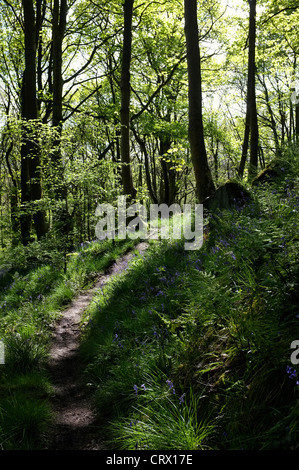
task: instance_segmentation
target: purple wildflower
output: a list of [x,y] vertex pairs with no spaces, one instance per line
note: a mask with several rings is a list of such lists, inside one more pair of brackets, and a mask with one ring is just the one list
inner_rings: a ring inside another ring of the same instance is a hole
[[170,390],[173,386],[173,384],[169,379],[167,380],[166,381],[166,382]]
[[182,404],[184,401],[185,395],[187,394],[183,393],[179,398],[179,404]]
[[176,393],[174,387],[173,389],[173,384],[169,379],[167,380],[166,381],[166,382],[168,386],[170,391],[172,389],[173,390],[173,394],[174,394]]

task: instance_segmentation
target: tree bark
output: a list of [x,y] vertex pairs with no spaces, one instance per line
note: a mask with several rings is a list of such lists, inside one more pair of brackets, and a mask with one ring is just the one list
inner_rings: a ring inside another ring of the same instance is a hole
[[150,172],[149,165],[149,156],[147,151],[145,138],[145,136],[143,140],[142,137],[138,135],[138,133],[134,128],[133,131],[136,140],[140,147],[142,154],[143,152],[144,158],[145,174],[147,187],[152,203],[157,204],[158,204],[158,199],[155,193],[152,185]]
[[201,64],[197,16],[197,0],[184,0],[185,20],[185,32],[187,48],[188,82],[189,89],[188,93],[189,105],[189,140],[191,153],[191,157],[193,165],[196,183],[197,200],[201,202],[213,193],[215,189],[210,169],[208,163],[204,137],[202,106],[202,87]]
[[120,112],[121,128],[121,142],[120,146],[121,150],[122,172],[122,178],[124,194],[134,200],[136,196],[136,191],[133,185],[130,150],[130,100],[131,92],[130,73],[132,49],[132,26],[133,8],[134,0],[125,0],[123,5],[124,17],[124,25],[123,42],[122,59],[121,82],[121,108]]
[[258,160],[259,136],[256,97],[256,81],[255,77],[256,73],[256,63],[255,59],[256,53],[256,0],[248,0],[250,8],[249,29],[249,42],[248,65],[247,92],[247,102],[246,117],[244,137],[242,156],[239,169],[239,175],[243,177],[248,151],[248,147],[250,147],[249,178],[253,178],[257,172]]
[[53,108],[52,121],[53,127],[58,128],[60,134],[61,132],[63,118],[62,109],[63,82],[62,71],[62,45],[66,28],[67,4],[67,0],[54,0],[53,14],[52,33],[53,71]]
[[265,98],[266,104],[270,117],[271,127],[273,134],[275,144],[275,148],[276,154],[277,155],[281,156],[281,151],[279,143],[279,139],[278,135],[277,126],[274,113],[272,109],[269,93],[265,79],[264,75],[262,79],[258,77],[260,82],[263,86],[265,91]]
[[249,38],[249,79],[250,95],[249,104],[251,109],[250,118],[251,137],[250,140],[250,158],[249,175],[251,178],[257,175],[258,160],[259,138],[258,121],[257,114],[256,91],[256,65],[255,60],[256,52],[256,0],[249,0],[250,8],[250,15]]
[[[42,194],[40,168],[40,151],[35,135],[38,116],[36,78],[36,35],[37,29],[33,4],[33,0],[22,0],[24,15],[25,55],[25,69],[23,79],[21,97],[21,112],[23,124],[22,129],[21,162],[21,201],[24,210],[21,216],[20,220],[22,240],[25,245],[30,241],[31,216],[26,208],[27,204],[33,202],[41,200]],[[47,232],[47,226],[44,213],[41,209],[37,209],[33,214],[34,225],[38,240]]]
[[59,186],[56,190],[56,195],[57,199],[65,199],[66,195],[66,192],[63,181],[63,170],[61,158],[61,138],[63,123],[63,88],[62,65],[62,59],[63,55],[62,46],[66,28],[67,8],[67,0],[54,0],[52,26],[52,57],[53,91],[52,114],[52,126],[54,130],[53,153],[52,160],[56,174],[59,175]]
[[247,104],[245,123],[244,137],[243,139],[242,154],[240,163],[238,173],[240,177],[243,177],[248,153],[249,146],[250,128],[250,110]]

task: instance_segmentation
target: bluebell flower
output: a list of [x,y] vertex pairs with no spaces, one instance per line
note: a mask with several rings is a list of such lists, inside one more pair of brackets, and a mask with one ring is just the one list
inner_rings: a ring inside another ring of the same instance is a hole
[[161,290],[159,290],[156,295],[157,296],[164,295],[163,291]]
[[182,404],[184,402],[184,398],[186,394],[184,392],[179,398],[179,404]]
[[173,387],[173,383],[168,379],[167,378],[166,382],[170,389],[171,388]]
[[168,386],[170,391],[172,389],[173,390],[173,394],[175,394],[175,389],[173,388],[173,384],[169,379],[167,380],[166,381],[166,382]]

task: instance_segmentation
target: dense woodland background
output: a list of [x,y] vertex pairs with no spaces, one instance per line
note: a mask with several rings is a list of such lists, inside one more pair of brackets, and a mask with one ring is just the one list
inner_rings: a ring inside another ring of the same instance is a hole
[[[298,127],[298,102],[296,93],[298,42],[296,30],[298,11],[297,2],[282,2],[260,1],[255,16],[256,2],[240,2],[232,4],[221,1],[186,2],[186,12],[181,1],[125,2],[41,1],[1,2],[1,247],[21,242],[27,244],[30,239],[61,231],[58,227],[62,219],[72,246],[94,237],[95,209],[100,202],[115,202],[118,195],[123,193],[144,202],[167,203],[193,201],[195,196],[201,201],[228,178],[245,177],[262,169],[295,140]],[[198,16],[199,51],[197,47],[196,3]]]
[[[1,0],[0,5],[0,284],[1,320],[0,337],[5,339],[8,363],[1,369],[0,402],[0,436],[2,448],[36,448],[44,437],[44,424],[52,420],[44,401],[50,386],[44,372],[46,349],[57,313],[108,264],[134,245],[130,242],[100,242],[95,241],[96,207],[103,202],[115,205],[120,194],[144,204],[204,203],[229,181],[240,189],[227,213],[206,212],[208,235],[201,253],[184,253],[180,244],[151,244],[143,268],[138,257],[127,279],[107,289],[109,301],[101,297],[85,314],[82,356],[86,366],[86,382],[93,393],[99,415],[112,426],[105,431],[110,446],[122,448],[227,449],[298,448],[298,385],[294,364],[290,364],[290,343],[298,338],[298,140],[299,131],[298,34],[299,4],[297,0],[198,0],[123,1],[75,0]],[[245,193],[249,196],[245,207],[235,200]],[[180,394],[175,405],[172,400],[174,387]],[[136,371],[132,365],[138,359],[140,363]],[[216,202],[221,210],[221,193]]]

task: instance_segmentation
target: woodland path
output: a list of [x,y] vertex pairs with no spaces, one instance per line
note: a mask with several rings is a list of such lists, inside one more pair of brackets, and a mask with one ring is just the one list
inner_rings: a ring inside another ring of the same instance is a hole
[[[56,324],[49,356],[49,370],[53,388],[52,407],[55,417],[46,446],[47,450],[98,450],[102,449],[101,435],[97,424],[96,415],[92,406],[92,401],[84,384],[82,378],[83,369],[78,352],[80,336],[80,321],[83,313],[91,301],[94,294],[114,275],[123,271],[133,256],[132,251],[119,258],[106,272],[101,274],[92,288],[79,294],[64,312]],[[136,245],[135,249],[141,254],[146,250],[148,245],[143,242]]]

